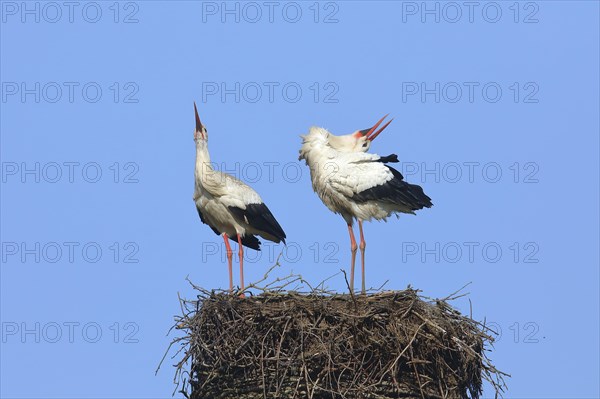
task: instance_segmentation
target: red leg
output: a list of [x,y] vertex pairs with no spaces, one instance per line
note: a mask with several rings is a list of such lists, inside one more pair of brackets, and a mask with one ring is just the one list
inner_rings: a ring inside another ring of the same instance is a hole
[[241,297],[245,297],[244,296],[243,292],[245,287],[244,284],[243,260],[243,246],[241,241],[241,237],[238,233],[237,237],[239,246],[239,252],[240,272],[240,278],[241,290],[242,292]]
[[361,257],[362,279],[362,294],[366,294],[365,281],[365,253],[366,243],[364,237],[362,225],[362,221],[360,219],[358,222],[359,226],[360,236],[360,243]]
[[354,278],[355,260],[356,256],[357,246],[355,238],[352,227],[349,223],[348,228],[351,244],[351,264],[350,285],[350,291],[354,293]]
[[229,243],[229,239],[227,235],[228,234],[223,233],[222,237],[223,236],[225,244],[228,262],[229,276],[229,288],[231,293],[233,290],[233,285],[232,264],[232,250]]

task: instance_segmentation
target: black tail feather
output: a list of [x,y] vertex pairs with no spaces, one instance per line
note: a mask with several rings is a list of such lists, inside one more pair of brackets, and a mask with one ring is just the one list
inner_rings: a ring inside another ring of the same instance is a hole
[[[242,237],[241,241],[243,246],[259,251],[260,251],[260,247],[261,243],[259,239],[255,236],[254,235],[246,234],[246,235]],[[235,237],[229,237],[231,240],[237,242],[237,237],[233,236]]]

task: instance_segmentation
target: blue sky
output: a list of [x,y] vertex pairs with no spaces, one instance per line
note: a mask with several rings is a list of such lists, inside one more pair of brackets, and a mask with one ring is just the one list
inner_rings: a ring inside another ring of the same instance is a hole
[[[192,201],[194,156],[192,103],[196,100],[203,123],[209,128],[211,158],[220,167],[249,183],[260,193],[288,235],[288,248],[265,242],[262,254],[247,250],[246,282],[257,281],[283,250],[280,274],[296,272],[315,284],[349,266],[349,243],[343,219],[327,210],[312,191],[306,166],[297,161],[300,138],[314,124],[341,134],[368,127],[387,112],[396,119],[371,147],[372,153],[398,154],[406,180],[421,185],[436,205],[415,215],[366,224],[368,286],[400,290],[410,284],[431,297],[444,297],[470,282],[467,296],[453,305],[493,324],[502,334],[490,356],[499,368],[509,374],[507,398],[594,398],[599,396],[599,173],[599,53],[598,3],[593,1],[477,2],[472,4],[437,2],[220,2],[166,1],[45,3],[2,1],[1,5],[1,243],[1,396],[8,398],[168,398],[173,390],[170,362],[155,377],[154,372],[172,336],[165,336],[179,310],[177,295],[193,296],[185,277],[208,289],[228,286],[223,241],[199,221]],[[339,275],[328,282],[331,289],[344,290],[345,284]]]

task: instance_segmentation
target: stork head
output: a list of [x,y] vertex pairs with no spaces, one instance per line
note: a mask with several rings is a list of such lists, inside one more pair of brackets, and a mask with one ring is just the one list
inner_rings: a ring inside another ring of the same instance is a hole
[[377,130],[379,126],[388,115],[384,115],[376,124],[369,128],[357,131],[351,134],[339,136],[330,135],[329,139],[329,143],[335,150],[346,152],[366,152],[370,147],[372,141],[391,123],[393,119],[390,120]]
[[207,130],[200,120],[195,102],[194,101],[195,120],[196,122],[194,136],[194,141],[195,141],[197,145],[206,145],[208,141],[208,135]]

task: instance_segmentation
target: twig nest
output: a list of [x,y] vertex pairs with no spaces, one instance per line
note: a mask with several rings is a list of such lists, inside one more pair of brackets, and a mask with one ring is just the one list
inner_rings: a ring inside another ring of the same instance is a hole
[[404,291],[384,292],[362,296],[331,294],[280,292],[247,297],[203,291],[195,301],[184,301],[184,315],[176,323],[187,335],[176,340],[185,354],[178,366],[179,376],[187,375],[181,391],[193,398],[431,398],[478,398],[482,391],[482,380],[487,379],[500,393],[504,386],[502,376],[487,359],[484,348],[494,341],[485,327],[453,309],[445,300],[431,301],[420,297],[417,291],[410,289]]

